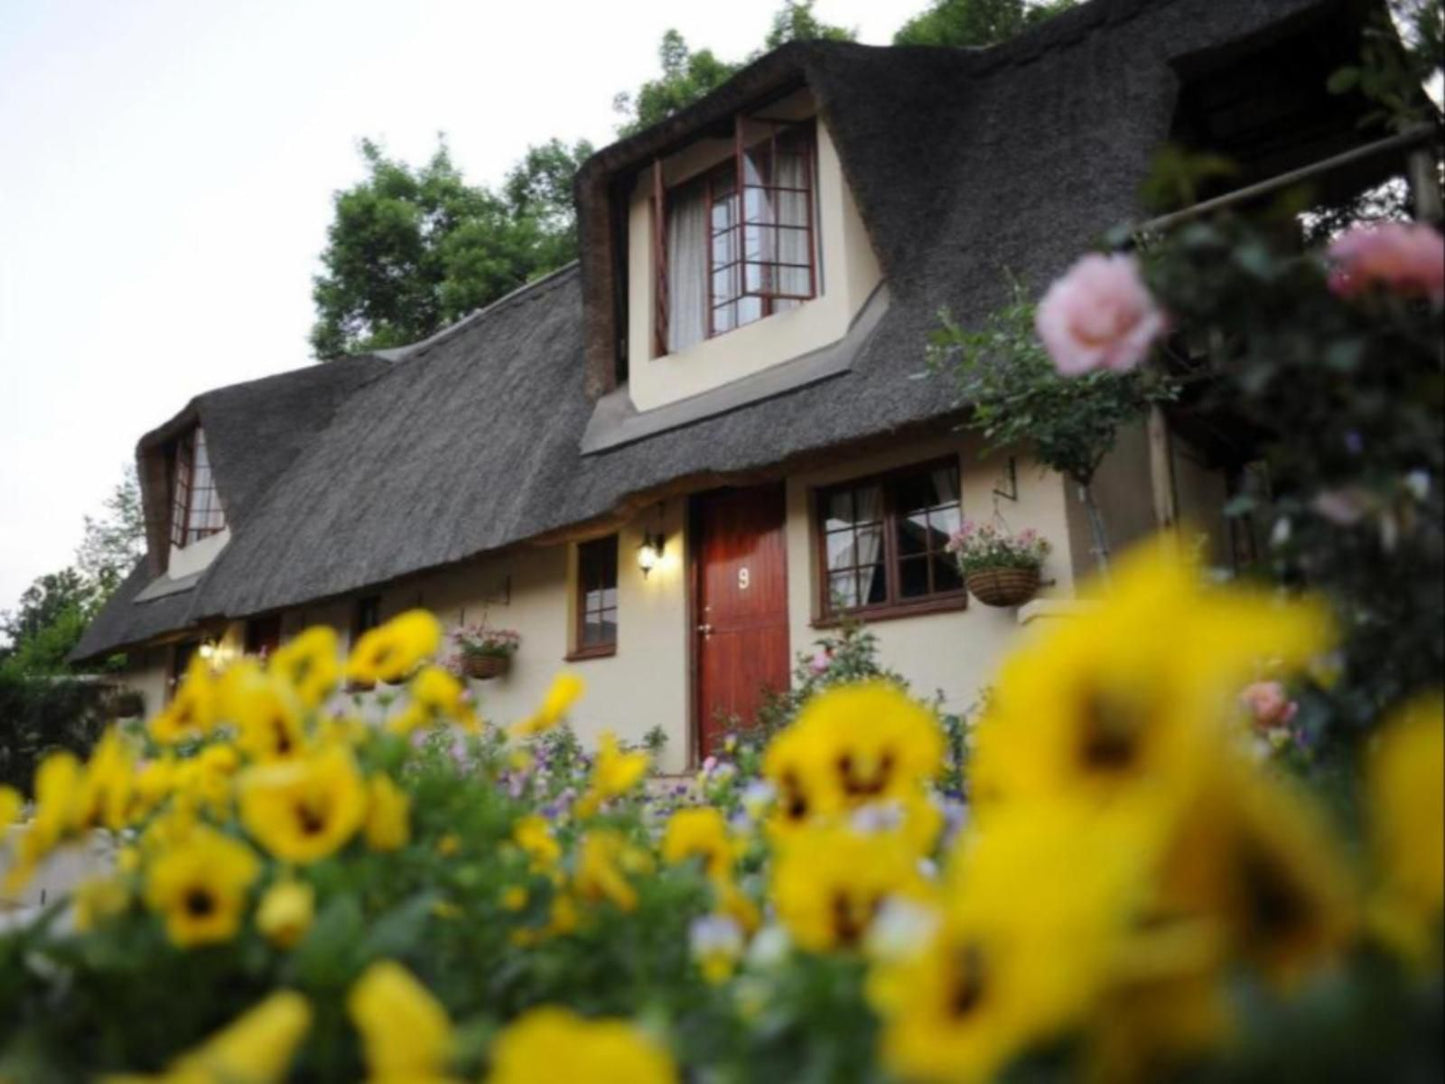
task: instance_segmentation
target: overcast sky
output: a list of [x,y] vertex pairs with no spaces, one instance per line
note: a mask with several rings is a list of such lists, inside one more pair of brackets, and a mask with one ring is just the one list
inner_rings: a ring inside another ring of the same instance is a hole
[[[608,143],[614,131],[613,95],[655,74],[657,39],[673,25],[691,42],[735,59],[757,47],[780,0],[545,0],[536,3],[426,0],[257,0],[229,3],[189,0],[0,0],[0,609],[10,608],[34,577],[70,563],[86,513],[98,513],[142,434],[205,389],[306,365],[312,309],[310,290],[336,190],[360,178],[357,138],[371,135],[411,162],[424,158],[445,130],[458,166],[474,182],[496,183],[529,144],[557,137]],[[819,0],[816,12],[827,21],[857,28],[862,41],[881,44],[927,0]]]

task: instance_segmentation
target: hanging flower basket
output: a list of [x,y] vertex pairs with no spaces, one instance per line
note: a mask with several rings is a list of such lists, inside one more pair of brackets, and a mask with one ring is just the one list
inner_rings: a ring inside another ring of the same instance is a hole
[[966,584],[969,591],[983,604],[995,607],[1016,607],[1025,604],[1035,596],[1040,585],[1040,570],[1036,567],[985,567],[969,571],[966,576]]
[[466,677],[479,680],[490,680],[501,676],[510,670],[511,654],[473,654],[461,656],[461,668]]
[[454,673],[470,679],[489,680],[502,676],[509,671],[513,657],[520,646],[520,635],[513,630],[492,627],[485,624],[461,626],[450,631],[448,635],[454,652],[445,665]]
[[353,678],[348,678],[343,687],[343,691],[349,694],[356,694],[368,692],[374,690],[376,682],[372,681],[365,681]]
[[1040,569],[1051,548],[1047,540],[1030,528],[1014,536],[989,524],[980,525],[966,520],[961,528],[951,536],[946,548],[955,556],[968,590],[983,604],[996,607],[1018,607],[1032,599],[1040,587]]

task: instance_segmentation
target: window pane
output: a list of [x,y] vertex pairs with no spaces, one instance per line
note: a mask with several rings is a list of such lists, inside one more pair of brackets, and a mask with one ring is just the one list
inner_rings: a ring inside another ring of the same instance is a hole
[[933,556],[934,591],[939,592],[962,591],[964,584],[955,559],[949,554],[942,554]]
[[839,532],[828,533],[825,539],[828,567],[831,571],[854,566],[854,534],[849,528]]
[[832,574],[829,579],[830,601],[831,609],[849,609],[858,605],[857,581],[853,571]]
[[915,598],[927,595],[929,591],[928,572],[928,557],[912,557],[899,560],[899,579],[900,597],[905,598]]
[[785,190],[774,193],[777,220],[781,225],[803,227],[808,226],[808,212],[809,198],[805,193]]
[[853,508],[853,489],[840,489],[829,494],[826,501],[825,518],[825,530],[832,531],[854,523]]
[[578,625],[576,640],[578,647],[594,647],[614,643],[616,639],[618,604],[617,594],[618,540],[616,535],[581,543],[578,548],[578,580],[580,591],[578,602]]

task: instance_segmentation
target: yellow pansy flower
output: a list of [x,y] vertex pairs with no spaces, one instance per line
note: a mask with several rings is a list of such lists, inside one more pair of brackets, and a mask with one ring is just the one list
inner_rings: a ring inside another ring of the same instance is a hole
[[19,791],[9,785],[0,785],[0,831],[4,831],[18,820],[24,804],[24,800]]
[[883,1019],[882,1054],[887,1067],[904,1080],[968,1083],[993,1079],[1015,1055],[1035,1043],[1058,1036],[1082,1022],[1111,977],[1113,965],[1144,891],[1155,835],[1147,818],[1088,818],[1079,807],[1051,804],[1001,815],[964,843],[951,869],[942,921],[917,951],[880,964],[869,976],[868,993]]
[[696,807],[678,810],[669,819],[663,837],[661,851],[663,859],[670,863],[679,863],[696,858],[701,859],[705,872],[714,879],[725,879],[730,876],[737,849],[726,820],[721,811],[713,807]]
[[1266,659],[1281,670],[1302,666],[1332,642],[1332,622],[1322,606],[1308,602],[1285,603],[1262,593],[1238,588],[1206,589],[1197,566],[1168,544],[1146,544],[1120,562],[1099,610],[1055,623],[1003,662],[979,726],[970,767],[971,792],[980,818],[1001,801],[1079,793],[1098,803],[1134,787],[1148,787],[1186,802],[1201,780],[1200,766],[1220,741],[1221,705]]
[[1365,784],[1370,837],[1379,884],[1372,907],[1372,921],[1385,937],[1412,958],[1440,966],[1439,947],[1434,943],[1445,904],[1445,725],[1445,701],[1438,693],[1416,700],[1385,725],[1369,755]]
[[517,885],[509,885],[503,889],[499,901],[500,905],[505,911],[518,912],[525,908],[529,899],[529,894],[524,887]]
[[544,1006],[525,1013],[506,1028],[493,1043],[488,1084],[550,1084],[557,1081],[612,1081],[633,1084],[676,1084],[678,1073],[667,1051],[627,1021],[611,1019],[588,1020],[562,1007]]
[[72,899],[75,930],[83,933],[94,930],[106,919],[124,911],[130,903],[130,893],[125,882],[117,877],[93,877],[84,881],[75,888]]
[[454,675],[437,666],[428,666],[420,671],[409,685],[409,700],[405,708],[388,722],[387,727],[395,733],[406,735],[423,726],[435,726],[451,719],[470,729],[476,726],[475,715],[465,698],[466,689]]
[[168,755],[149,761],[137,767],[133,777],[127,819],[132,823],[140,821],[156,809],[170,794],[175,784],[176,763],[173,757]]
[[292,948],[309,929],[314,917],[315,905],[315,893],[311,885],[301,881],[287,880],[272,885],[262,897],[256,913],[256,928],[273,944],[284,949]]
[[336,686],[341,674],[338,637],[334,630],[325,626],[314,626],[304,631],[275,650],[267,661],[267,673],[287,683],[305,709],[313,709],[319,706]]
[[635,910],[638,900],[637,892],[624,873],[629,870],[640,872],[645,866],[645,856],[618,832],[611,829],[597,829],[584,834],[578,848],[574,889],[583,900],[593,903],[607,901],[624,911]]
[[205,660],[198,656],[192,659],[186,674],[169,703],[149,724],[148,729],[153,740],[162,745],[176,744],[205,736],[214,726],[217,708],[217,684],[209,665]]
[[76,807],[72,810],[71,823],[75,830],[82,831],[95,827],[119,830],[127,825],[134,775],[133,756],[116,728],[112,727],[106,730],[97,744],[80,778]]
[[309,1003],[302,995],[291,991],[279,991],[271,995],[194,1049],[180,1056],[164,1075],[156,1077],[120,1076],[105,1078],[105,1084],[244,1084],[279,1084],[287,1078],[296,1049],[310,1028],[312,1015]]
[[585,684],[579,676],[564,671],[555,677],[539,709],[529,718],[513,725],[510,732],[517,737],[535,736],[553,728],[561,721],[571,707],[581,696],[585,689]]
[[301,758],[252,768],[244,773],[239,783],[241,823],[273,855],[287,862],[308,863],[330,856],[346,844],[362,825],[367,810],[366,791],[356,764],[347,750],[334,746]]
[[451,1023],[443,1006],[409,971],[391,960],[372,963],[352,987],[347,999],[347,1009],[361,1037],[364,1058],[371,1079],[378,1081],[422,1081],[442,1076],[452,1055],[453,1035]]
[[385,774],[377,774],[367,781],[367,806],[364,835],[367,846],[374,851],[394,851],[406,845],[410,838],[409,821],[410,797]]
[[915,853],[891,833],[860,833],[845,827],[814,825],[789,834],[780,844],[773,868],[770,891],[778,916],[794,940],[806,950],[821,952],[859,947],[878,911],[889,897],[917,895],[924,891]]
[[761,913],[757,903],[730,879],[726,879],[713,882],[715,905],[718,912],[731,918],[748,935],[755,933],[761,925]]
[[513,828],[512,841],[531,858],[530,869],[532,873],[547,873],[554,869],[561,857],[562,851],[552,833],[547,821],[541,815],[531,814],[519,819]]
[[1233,955],[1254,965],[1283,986],[1338,958],[1353,937],[1359,917],[1356,885],[1323,814],[1302,791],[1241,761],[1226,759],[1210,771],[1196,802],[1182,815],[1163,860],[1159,899],[1152,919],[1204,918],[1216,921],[1226,934]]
[[5,879],[3,891],[7,894],[18,891],[29,879],[38,864],[69,832],[80,791],[82,772],[80,762],[72,753],[62,751],[48,755],[36,769],[34,785],[35,802],[33,815],[14,845],[14,862]]
[[599,748],[590,778],[588,790],[577,803],[578,816],[591,816],[605,801],[621,796],[634,787],[646,774],[650,761],[648,753],[642,750],[627,752],[622,750],[615,734],[605,730],[599,737]]
[[253,761],[271,761],[299,755],[305,749],[305,734],[302,722],[303,703],[292,686],[269,672],[263,672],[250,660],[243,660],[223,674],[218,684],[221,717],[235,724],[237,729],[237,745]]
[[404,613],[383,624],[364,633],[356,643],[346,667],[346,676],[361,682],[397,682],[437,651],[441,641],[441,625],[433,615],[424,610],[416,609]]
[[164,915],[168,937],[180,947],[230,940],[239,928],[247,890],[260,873],[260,861],[247,845],[206,826],[195,826],[182,842],[162,852],[152,861],[146,874],[145,899],[150,908]]

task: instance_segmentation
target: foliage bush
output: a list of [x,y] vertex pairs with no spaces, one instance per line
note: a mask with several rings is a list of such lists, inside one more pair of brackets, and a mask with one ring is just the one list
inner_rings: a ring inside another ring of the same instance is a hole
[[[561,723],[582,689],[564,674],[535,713],[505,730],[480,725],[459,681],[421,661],[441,644],[436,623],[412,613],[363,637],[343,669],[330,630],[313,630],[270,655],[214,674],[198,661],[172,703],[133,736],[109,732],[86,764],[60,753],[40,767],[35,814],[9,840],[12,889],[55,849],[98,830],[116,835],[117,865],[0,937],[0,1074],[37,1083],[130,1071],[209,1081],[485,1078],[498,1084],[544,1079],[881,1081],[986,1079],[1004,1071],[1127,1081],[1168,1068],[1232,1079],[1314,1077],[1322,1063],[1386,1076],[1439,1073],[1443,707],[1423,701],[1390,729],[1369,763],[1351,847],[1307,797],[1252,757],[1244,723],[1219,707],[1259,669],[1289,682],[1331,643],[1319,604],[1202,586],[1197,569],[1166,545],[1121,561],[1106,605],[1031,642],[1006,663],[976,731],[968,825],[946,816],[937,787],[946,739],[933,714],[887,681],[814,681],[814,691],[760,749],[760,778],[727,814],[647,784],[648,755],[608,739],[587,755]],[[362,723],[354,699],[332,695],[342,676],[388,682],[415,673],[377,722]],[[868,667],[864,635],[851,629],[834,655]]]
[[88,755],[114,710],[109,687],[102,683],[66,677],[31,676],[19,673],[13,668],[0,665],[0,783],[28,792],[36,767],[46,754],[56,750],[68,750],[80,756]]

